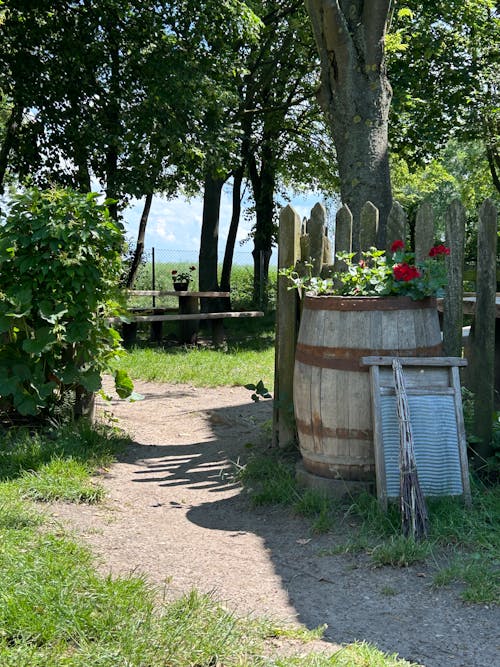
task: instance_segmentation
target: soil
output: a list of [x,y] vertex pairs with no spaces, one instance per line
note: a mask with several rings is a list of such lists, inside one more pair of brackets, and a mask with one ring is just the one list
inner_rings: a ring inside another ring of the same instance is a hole
[[345,539],[348,524],[325,535],[312,535],[309,523],[283,508],[251,508],[248,497],[234,478],[234,470],[248,456],[249,444],[257,445],[263,441],[263,424],[271,419],[272,401],[252,402],[249,391],[243,388],[196,389],[191,386],[136,382],[136,389],[145,399],[135,403],[113,400],[110,406],[100,406],[101,414],[112,415],[133,440],[130,446],[116,464],[99,476],[109,495],[103,505],[89,506],[56,503],[50,509],[56,521],[73,530],[94,551],[100,571],[117,575],[139,573],[161,588],[168,600],[194,588],[211,593],[237,615],[265,616],[280,622],[313,628],[327,623],[324,642],[316,642],[312,647],[334,648],[339,644],[363,641],[427,667],[493,667],[500,650],[498,606],[463,604],[458,586],[436,589],[432,587],[433,564],[404,568],[373,568],[367,554],[323,555]]

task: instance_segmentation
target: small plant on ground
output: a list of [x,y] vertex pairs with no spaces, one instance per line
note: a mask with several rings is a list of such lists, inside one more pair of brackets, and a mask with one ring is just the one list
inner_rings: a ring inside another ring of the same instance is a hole
[[272,397],[268,390],[265,386],[262,380],[258,380],[257,384],[252,384],[252,383],[244,385],[246,389],[247,389],[253,392],[251,397],[254,402],[258,402],[262,399],[268,399],[272,398]]

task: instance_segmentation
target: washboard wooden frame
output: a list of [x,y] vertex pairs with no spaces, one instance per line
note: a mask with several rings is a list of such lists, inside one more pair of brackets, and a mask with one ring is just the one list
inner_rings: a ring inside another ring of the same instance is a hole
[[[402,365],[405,378],[407,396],[437,397],[452,396],[456,429],[458,453],[463,498],[466,505],[470,505],[471,501],[465,431],[463,418],[459,367],[467,365],[467,361],[457,357],[400,357],[400,361]],[[361,359],[361,364],[369,366],[371,391],[377,495],[381,508],[387,509],[388,498],[398,497],[388,494],[382,415],[382,396],[395,395],[392,361],[394,357],[388,356],[368,356]],[[410,418],[414,421],[418,416],[414,411],[419,409],[418,402],[413,401]],[[436,406],[435,419],[438,424],[440,415]],[[419,442],[414,443],[416,451]],[[427,410],[430,403],[426,400]]]

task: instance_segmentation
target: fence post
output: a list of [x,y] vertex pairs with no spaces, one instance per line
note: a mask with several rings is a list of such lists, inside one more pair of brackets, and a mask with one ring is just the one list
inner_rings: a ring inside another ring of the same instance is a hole
[[311,211],[311,216],[307,227],[310,243],[310,254],[312,265],[312,274],[316,276],[320,275],[322,267],[324,251],[324,239],[325,241],[324,231],[326,224],[326,209],[318,202]]
[[[293,378],[295,351],[297,336],[298,306],[298,298],[296,290],[289,290],[287,278],[278,275],[277,282],[277,300],[275,358],[275,375],[273,421],[273,445],[282,447],[286,446],[295,439],[295,431],[293,413]],[[278,261],[278,270],[294,266],[300,257],[300,232],[301,224],[300,217],[290,205],[281,210],[279,221]]]
[[328,235],[328,228],[326,223],[324,229],[323,257],[322,262],[324,266],[331,266],[333,262],[332,253],[332,244],[330,239]]
[[345,203],[337,212],[335,222],[335,247],[334,270],[336,272],[341,272],[345,267],[345,262],[338,260],[337,257],[338,252],[352,252],[352,234],[353,216],[348,206]]
[[360,222],[359,243],[360,251],[367,251],[372,247],[376,247],[377,243],[377,239],[379,222],[379,211],[372,202],[368,201],[362,207],[360,215]]
[[447,356],[455,356],[460,357],[462,353],[463,298],[463,274],[465,231],[465,209],[459,200],[453,200],[446,212],[446,243],[450,250],[450,255],[446,259],[448,283],[444,300],[443,317],[443,353]]
[[396,240],[401,240],[406,243],[406,236],[407,216],[402,206],[395,200],[389,214],[387,224],[387,245],[386,249],[389,254],[392,243]]
[[419,207],[416,215],[415,234],[415,258],[417,262],[423,261],[428,255],[429,250],[433,246],[435,233],[434,226],[434,216],[432,207],[429,202],[425,201]]
[[496,287],[497,212],[496,207],[491,199],[486,199],[480,208],[479,218],[477,256],[476,303],[475,319],[472,337],[472,370],[471,375],[475,397],[475,433],[481,440],[476,449],[480,457],[485,458],[490,454],[490,442],[492,435],[492,417],[494,405],[494,367],[495,345]]
[[[152,247],[152,290],[156,290],[156,286],[155,267],[155,249],[156,248]],[[156,303],[156,298],[153,294],[152,299],[152,306],[155,307]]]

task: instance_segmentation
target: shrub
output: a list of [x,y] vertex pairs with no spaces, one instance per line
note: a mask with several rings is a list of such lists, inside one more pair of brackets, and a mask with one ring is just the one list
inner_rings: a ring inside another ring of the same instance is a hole
[[107,317],[116,313],[117,301],[115,297],[121,268],[122,231],[111,219],[105,204],[99,204],[95,192],[85,195],[69,190],[53,189],[45,191],[32,188],[14,196],[7,214],[0,217],[0,409],[22,415],[36,415],[66,401],[69,393],[78,398],[101,388],[101,374],[120,350],[120,336],[107,323]]

